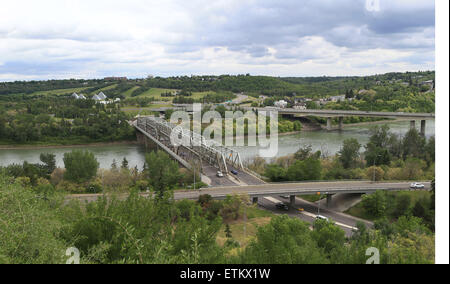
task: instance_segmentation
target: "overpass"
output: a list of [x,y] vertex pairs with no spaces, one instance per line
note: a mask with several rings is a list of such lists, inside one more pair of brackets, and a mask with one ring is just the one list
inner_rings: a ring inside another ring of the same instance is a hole
[[[294,183],[272,184],[265,184],[245,186],[223,187],[210,188],[191,191],[174,191],[174,200],[184,200],[182,199],[198,200],[199,196],[206,194],[217,200],[222,200],[231,195],[240,195],[249,196],[254,203],[258,203],[258,198],[270,196],[290,196],[291,205],[295,205],[295,197],[303,195],[314,195],[319,193],[327,196],[327,202],[331,201],[332,195],[339,193],[372,193],[378,190],[393,191],[403,191],[410,190],[410,183],[406,182],[397,182],[375,183],[367,181],[341,181],[337,182],[316,182]],[[70,195],[67,199],[76,199],[83,200],[90,202],[97,200],[103,194],[83,194],[79,195]],[[426,191],[431,188],[431,182],[424,182]],[[148,193],[143,193],[142,196],[148,196]]]
[[394,112],[381,112],[365,111],[331,110],[304,110],[289,108],[248,108],[248,107],[244,110],[254,110],[261,111],[265,112],[276,111],[280,114],[291,115],[300,116],[298,117],[314,116],[327,118],[327,129],[330,130],[332,129],[332,118],[339,118],[339,129],[343,129],[343,117],[361,117],[384,118],[392,118],[399,119],[397,118],[407,119],[411,119],[411,128],[415,128],[416,119],[421,121],[421,134],[425,135],[426,121],[427,120],[436,118],[434,113],[416,113]]

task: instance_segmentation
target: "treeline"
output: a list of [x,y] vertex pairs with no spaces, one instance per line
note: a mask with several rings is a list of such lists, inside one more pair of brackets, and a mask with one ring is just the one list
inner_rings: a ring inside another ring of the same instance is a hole
[[248,166],[252,169],[265,176],[271,181],[275,182],[288,181],[339,180],[345,179],[392,180],[408,180],[425,179],[430,180],[434,179],[435,163],[435,138],[425,139],[416,129],[412,129],[402,138],[390,132],[389,127],[385,125],[372,127],[369,143],[364,147],[365,151],[361,152],[362,146],[356,139],[349,139],[345,141],[337,155],[333,157],[327,157],[319,151],[313,152],[311,146],[302,147],[295,155],[279,158],[268,164],[264,159],[256,158],[249,162]]
[[42,99],[30,101],[25,105],[15,105],[16,111],[7,113],[4,111],[0,111],[0,142],[15,143],[31,143],[35,142],[56,143],[80,143],[110,141],[131,140],[135,138],[133,128],[126,122],[127,117],[115,104],[107,105],[97,104],[90,100],[77,100],[65,98],[42,98]]
[[71,79],[69,80],[59,80],[37,81],[27,81],[5,82],[0,82],[0,95],[17,94],[29,94],[40,91],[47,91],[61,89],[80,88],[84,87],[89,88],[95,88],[94,85],[102,86],[105,82],[102,80],[79,80]]

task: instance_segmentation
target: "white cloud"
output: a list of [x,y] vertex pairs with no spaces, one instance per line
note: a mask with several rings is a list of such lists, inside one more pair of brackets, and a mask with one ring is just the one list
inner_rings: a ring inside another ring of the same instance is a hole
[[407,70],[434,69],[434,15],[434,1],[402,0],[394,1],[380,0],[380,13],[367,13],[364,0],[342,0],[338,1],[320,0],[302,2],[295,0],[276,1],[232,0],[206,1],[157,0],[153,1],[135,0],[122,1],[114,0],[45,0],[35,1],[18,0],[4,2],[0,11],[0,80],[78,77],[99,77],[109,75],[144,76],[148,73],[162,75],[246,73],[287,76],[302,75],[355,75]]

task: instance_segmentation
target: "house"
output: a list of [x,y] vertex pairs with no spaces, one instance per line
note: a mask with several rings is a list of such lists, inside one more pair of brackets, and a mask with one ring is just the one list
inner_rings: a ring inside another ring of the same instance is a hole
[[85,101],[86,97],[82,94],[78,95],[79,94],[74,93],[70,96],[73,98],[77,100],[80,99],[84,99]]
[[293,106],[293,108],[297,110],[307,110],[307,106],[306,103],[299,103]]
[[94,95],[92,98],[92,100],[99,101],[103,100],[97,95]]
[[286,108],[288,104],[289,103],[283,100],[281,100],[274,103],[274,105],[275,107],[280,108]]
[[333,96],[328,99],[333,102],[345,101],[346,97],[345,95],[340,95],[336,96]]
[[96,95],[102,100],[106,100],[107,98],[107,96],[102,92],[100,92],[100,93]]
[[434,80],[430,80],[426,81],[420,82],[420,85],[427,85],[431,87],[434,85]]

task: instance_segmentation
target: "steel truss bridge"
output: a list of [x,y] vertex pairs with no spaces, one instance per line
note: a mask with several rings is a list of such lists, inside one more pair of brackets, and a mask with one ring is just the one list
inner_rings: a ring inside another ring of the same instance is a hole
[[[224,174],[229,174],[230,170],[230,166],[236,169],[244,170],[240,154],[236,151],[210,139],[206,139],[204,136],[182,127],[168,122],[160,118],[154,117],[139,117],[133,125],[138,130],[170,155],[181,164],[187,168],[199,167],[202,168],[205,162],[219,170]],[[176,137],[178,140],[184,142],[177,145],[172,142],[171,137]]]

